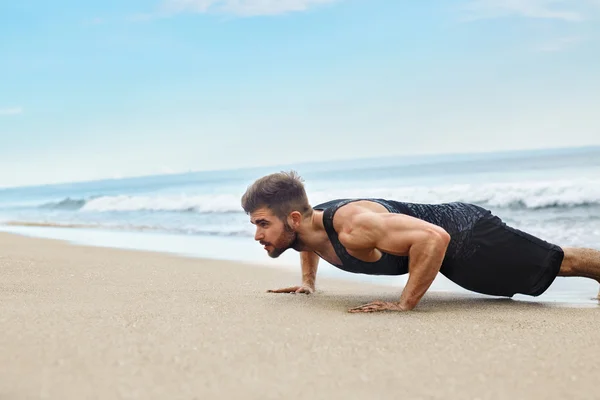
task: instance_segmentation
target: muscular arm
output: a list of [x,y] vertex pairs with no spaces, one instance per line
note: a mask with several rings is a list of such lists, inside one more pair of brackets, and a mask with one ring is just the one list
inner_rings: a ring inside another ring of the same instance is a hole
[[315,283],[319,260],[319,256],[313,252],[307,251],[301,251],[300,254],[301,265],[302,275],[302,284],[309,287],[313,289],[315,288]]
[[429,288],[440,269],[450,238],[449,234],[440,227],[407,215],[367,212],[360,212],[345,218],[341,223],[341,230],[339,238],[349,251],[354,251],[361,253],[378,250],[395,255],[409,255],[409,278],[400,299],[398,304],[402,310],[412,310],[419,302]]
[[423,231],[419,239],[410,245],[409,254],[409,278],[400,299],[401,308],[407,310],[412,310],[419,302],[431,285],[436,276],[439,271],[444,258],[447,246],[450,239],[447,233],[445,235],[434,231]]
[[314,252],[304,251],[300,251],[300,257],[302,276],[302,285],[289,287],[273,290],[267,290],[271,293],[304,293],[309,294],[314,293],[316,276],[319,258]]

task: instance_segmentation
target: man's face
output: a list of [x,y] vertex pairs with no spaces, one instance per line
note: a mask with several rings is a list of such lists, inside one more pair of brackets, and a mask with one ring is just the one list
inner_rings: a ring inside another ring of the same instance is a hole
[[275,258],[279,257],[282,253],[293,246],[297,239],[297,234],[289,225],[278,218],[267,208],[261,208],[251,214],[251,223],[256,226],[255,240],[259,241],[264,247],[270,257]]

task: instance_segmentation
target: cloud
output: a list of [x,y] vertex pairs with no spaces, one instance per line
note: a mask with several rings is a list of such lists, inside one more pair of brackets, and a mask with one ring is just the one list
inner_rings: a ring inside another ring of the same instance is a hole
[[312,7],[336,2],[341,0],[167,0],[163,5],[163,10],[169,14],[173,14],[185,12],[208,13],[222,13],[243,16],[276,15],[288,13],[305,11]]
[[98,25],[103,24],[107,22],[105,18],[100,17],[96,17],[87,21],[88,24],[93,25]]
[[470,15],[470,19],[477,19],[496,18],[514,16],[542,19],[551,19],[572,22],[582,21],[589,18],[600,10],[600,0],[468,0],[465,7]]
[[558,52],[566,50],[582,42],[584,39],[581,37],[572,36],[574,37],[564,37],[553,40],[546,43],[538,47],[538,51],[545,52]]
[[101,17],[95,17],[93,18],[88,18],[81,21],[81,25],[86,27],[103,25],[107,23],[108,19]]
[[0,116],[13,115],[23,114],[23,109],[20,107],[12,107],[10,108],[0,108]]

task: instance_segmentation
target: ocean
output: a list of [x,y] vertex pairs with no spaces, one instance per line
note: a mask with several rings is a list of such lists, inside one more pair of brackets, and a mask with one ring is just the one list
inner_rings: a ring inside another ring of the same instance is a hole
[[[386,198],[411,202],[440,203],[458,201],[474,203],[487,208],[513,226],[563,246],[581,246],[600,249],[600,147],[472,154],[385,157],[377,159],[362,159],[221,171],[211,171],[0,189],[0,230],[30,235],[63,239],[83,244],[171,252],[192,256],[218,258],[299,269],[297,254],[290,250],[277,260],[270,259],[253,239],[253,228],[240,206],[240,199],[246,188],[254,179],[271,172],[294,169],[304,178],[310,202],[314,204],[336,198],[361,197]],[[562,278],[544,298],[557,301],[580,300],[584,303],[597,293],[597,283],[577,278]],[[381,277],[353,276],[326,265],[319,272],[336,277],[401,285],[405,277]],[[432,289],[461,291],[458,287],[439,278]]]

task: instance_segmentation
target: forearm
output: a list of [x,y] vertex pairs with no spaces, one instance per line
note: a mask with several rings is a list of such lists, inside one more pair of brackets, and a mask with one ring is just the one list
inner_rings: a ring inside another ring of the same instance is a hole
[[409,252],[409,277],[400,299],[400,306],[405,310],[413,310],[432,284],[436,276],[439,271],[445,255],[446,245],[441,240],[431,240],[429,241],[413,245]]
[[309,287],[313,288],[315,287],[316,275],[319,261],[319,257],[313,252],[302,251],[300,254],[301,265],[302,275],[302,284]]

